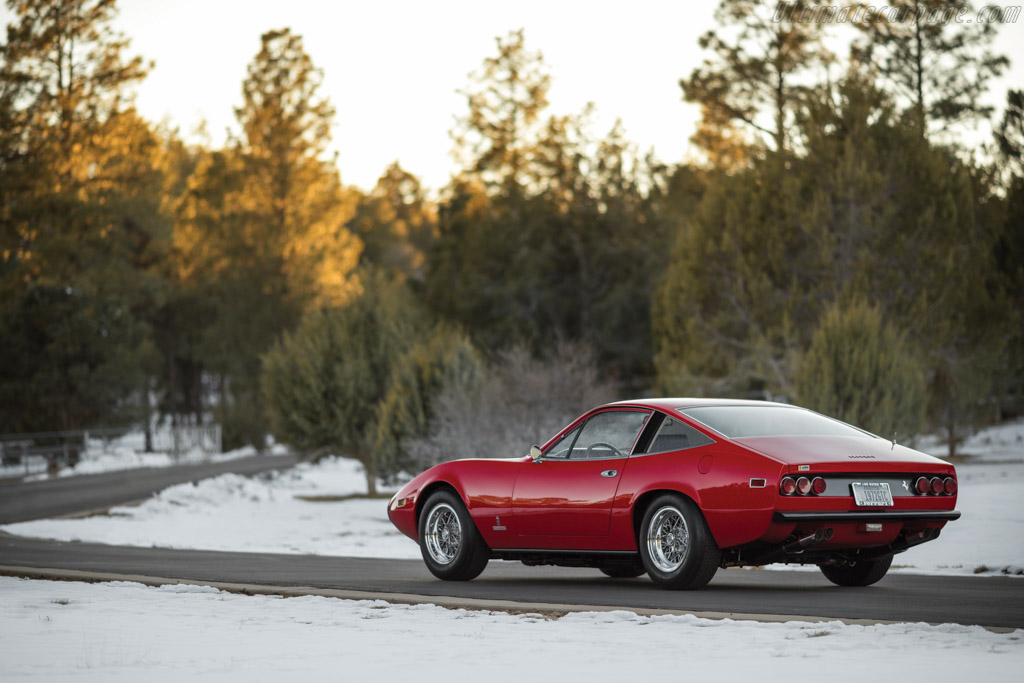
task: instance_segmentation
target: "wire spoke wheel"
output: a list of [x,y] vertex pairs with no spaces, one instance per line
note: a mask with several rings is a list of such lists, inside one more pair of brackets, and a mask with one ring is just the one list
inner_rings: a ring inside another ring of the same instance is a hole
[[459,496],[452,490],[443,489],[432,492],[424,503],[422,515],[418,519],[418,535],[422,557],[429,571],[440,579],[450,581],[468,581],[478,576],[485,569],[490,557],[490,551],[480,535],[477,526]]
[[427,550],[433,560],[439,564],[446,565],[454,561],[458,555],[462,542],[462,527],[456,511],[449,505],[445,503],[440,503],[431,508],[426,522],[424,539]]
[[647,541],[647,548],[650,557],[658,569],[667,573],[675,571],[684,563],[689,547],[689,530],[685,519],[680,511],[672,506],[666,506],[659,509],[652,517],[648,526]]
[[713,577],[721,562],[722,555],[699,509],[693,501],[676,492],[665,492],[655,497],[645,506],[642,520],[639,524],[637,542],[641,561],[652,581],[661,587],[673,590],[693,590],[703,588]]

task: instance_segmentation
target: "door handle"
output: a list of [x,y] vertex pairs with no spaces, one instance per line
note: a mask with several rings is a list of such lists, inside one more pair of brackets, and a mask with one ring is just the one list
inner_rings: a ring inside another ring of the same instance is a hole
[[602,477],[610,478],[614,478],[618,472],[614,468],[609,470],[605,470],[600,473]]

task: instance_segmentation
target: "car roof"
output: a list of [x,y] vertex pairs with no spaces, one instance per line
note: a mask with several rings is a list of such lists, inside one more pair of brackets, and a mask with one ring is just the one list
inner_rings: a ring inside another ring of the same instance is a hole
[[679,410],[687,408],[705,406],[747,406],[764,407],[768,406],[796,408],[790,404],[758,400],[727,399],[709,398],[691,398],[667,397],[665,398],[654,398],[622,401],[606,404],[610,406],[637,406],[667,410]]

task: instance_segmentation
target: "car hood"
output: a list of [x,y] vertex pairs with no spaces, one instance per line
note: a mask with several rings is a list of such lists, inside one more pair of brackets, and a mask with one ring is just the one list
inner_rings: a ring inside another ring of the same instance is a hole
[[788,464],[792,465],[822,463],[883,463],[910,462],[933,465],[945,463],[934,457],[880,438],[849,436],[777,436],[773,437],[751,437],[734,439],[735,442]]

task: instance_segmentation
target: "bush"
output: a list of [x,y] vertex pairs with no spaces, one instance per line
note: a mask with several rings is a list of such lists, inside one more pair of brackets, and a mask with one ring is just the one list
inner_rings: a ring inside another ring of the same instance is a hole
[[594,406],[614,399],[613,386],[599,376],[594,356],[588,349],[564,343],[557,345],[547,357],[536,360],[523,345],[500,353],[482,373],[451,373],[434,404],[435,416],[430,426],[429,436],[409,444],[408,451],[421,468],[452,459],[478,457],[513,457],[525,455],[533,443],[541,444],[576,417]]
[[382,408],[390,390],[397,363],[416,338],[415,312],[401,286],[378,275],[364,274],[364,293],[344,307],[315,311],[305,315],[297,329],[263,357],[262,385],[274,435],[280,441],[316,455],[332,452],[354,457],[365,466],[369,494],[375,494],[379,465],[385,464],[374,447]]
[[926,403],[925,376],[922,364],[913,354],[905,338],[884,325],[880,311],[861,300],[846,307],[836,305],[827,310],[812,338],[811,344],[798,365],[795,380],[797,399],[805,406],[881,435],[890,436],[894,431],[905,437],[919,433]]
[[377,421],[374,448],[382,477],[391,479],[404,469],[419,469],[424,461],[414,453],[416,440],[424,437],[435,420],[437,395],[446,387],[451,391],[460,388],[480,386],[484,375],[484,366],[476,350],[464,335],[439,325],[425,340],[411,347],[398,361],[391,379],[389,390],[381,405]]

